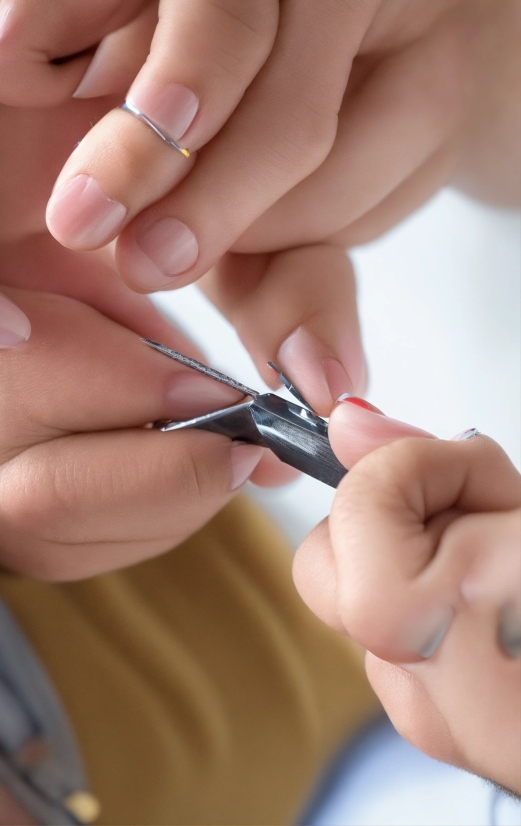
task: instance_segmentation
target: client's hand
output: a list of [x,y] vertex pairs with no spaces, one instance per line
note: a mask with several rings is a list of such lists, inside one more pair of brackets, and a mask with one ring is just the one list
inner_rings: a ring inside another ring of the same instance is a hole
[[351,470],[339,487],[328,524],[323,522],[300,547],[295,560],[295,579],[300,592],[310,607],[329,624],[350,635],[367,649],[368,676],[397,729],[413,744],[434,757],[470,770],[520,794],[521,790],[521,705],[519,691],[521,663],[521,595],[520,591],[521,477],[499,446],[484,435],[444,442],[352,403],[340,403],[333,412],[330,424],[331,441],[338,456]]

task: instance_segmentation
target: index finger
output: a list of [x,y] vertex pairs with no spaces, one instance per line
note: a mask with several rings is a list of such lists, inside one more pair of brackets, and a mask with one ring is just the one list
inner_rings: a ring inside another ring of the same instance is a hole
[[[76,249],[94,249],[107,243],[143,209],[166,195],[190,171],[193,161],[186,159],[215,135],[232,113],[248,86],[268,56],[275,36],[278,17],[278,0],[160,0],[159,19],[148,58],[129,90],[126,101],[130,111],[114,110],[93,127],[65,164],[49,202],[47,220],[50,231],[63,245]],[[184,248],[181,263],[187,266],[197,251],[182,221],[178,221],[175,230],[176,241]],[[89,94],[88,74],[78,89],[81,96]],[[172,142],[179,152],[166,142]]]
[[241,393],[160,356],[140,340],[139,336],[93,309],[71,298],[8,288],[5,292],[32,322],[32,335],[28,341],[12,350],[0,350],[0,413],[3,460],[23,449],[40,442],[70,433],[141,427],[157,419],[185,418],[231,404],[241,398]]
[[[335,139],[338,114],[354,56],[378,4],[378,0],[356,0],[348,3],[331,0],[318,4],[312,0],[288,0],[281,6],[281,21],[273,50],[226,126],[201,153],[193,170],[174,192],[140,214],[123,232],[118,242],[118,265],[123,278],[134,288],[143,291],[178,288],[200,277],[223,255],[264,211],[323,162]],[[189,244],[191,256],[184,254]],[[185,228],[180,236],[180,224]]]

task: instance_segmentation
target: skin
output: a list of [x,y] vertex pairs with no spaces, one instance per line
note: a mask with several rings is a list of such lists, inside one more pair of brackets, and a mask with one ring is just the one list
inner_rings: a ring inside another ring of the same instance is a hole
[[[33,327],[29,341],[12,350],[0,350],[1,395],[0,400],[0,489],[16,490],[25,473],[36,474],[39,463],[35,449],[39,443],[95,431],[112,432],[119,439],[126,428],[139,428],[156,419],[196,415],[239,400],[239,395],[203,378],[195,388],[195,374],[154,353],[140,343],[138,336],[152,338],[200,359],[205,357],[155,309],[148,299],[129,290],[116,278],[107,254],[74,252],[61,247],[45,230],[44,207],[55,175],[73,139],[111,103],[95,101],[73,102],[54,109],[0,108],[0,290],[23,311]],[[230,442],[211,435],[204,448],[192,450],[193,438],[161,441],[170,453],[171,470],[184,468],[187,478],[206,480],[206,493],[195,493],[194,508],[182,511],[184,477],[173,478],[165,466],[165,493],[156,497],[154,482],[142,479],[143,489],[125,492],[126,509],[136,514],[140,498],[155,500],[171,512],[171,501],[178,499],[177,527],[167,529],[161,536],[145,531],[132,552],[134,560],[165,549],[201,527],[231,496]],[[13,567],[30,575],[62,579],[88,575],[79,554],[63,553],[63,569],[53,561],[52,542],[72,551],[78,538],[56,533],[45,555],[50,567],[45,574],[46,561],[36,561],[43,548],[37,513],[53,488],[52,475],[58,468],[49,454],[48,477],[25,516],[1,519],[0,560],[5,566],[22,543],[32,560],[12,561]],[[280,484],[295,478],[296,473],[262,450],[253,475],[258,484]],[[130,562],[123,551],[125,532],[119,552],[98,567],[88,545],[103,541],[103,532],[88,537],[83,549],[92,562],[92,573]],[[80,446],[81,439],[69,441],[70,459],[78,468],[78,478],[89,473],[92,461]],[[101,395],[90,396],[94,376],[105,375],[106,385]],[[135,475],[137,456],[129,456],[122,474]],[[143,453],[159,434],[142,430]],[[57,378],[47,406],[43,400],[50,375]],[[84,517],[76,502],[69,513],[80,524]],[[116,494],[106,492],[108,508],[117,508]],[[77,405],[89,410],[92,415],[76,418]],[[18,410],[20,429],[13,430],[13,410]],[[111,418],[105,420],[99,411],[107,411],[114,402]],[[195,505],[200,495],[207,499],[208,507]],[[176,400],[168,397],[173,391],[172,381],[179,388]],[[55,505],[47,500],[49,522]],[[20,519],[30,526],[29,532],[22,528]],[[124,385],[119,375],[129,377]]]
[[[10,0],[0,57],[0,99],[12,105],[62,106],[78,86],[83,100],[117,92],[119,103],[136,76],[140,85],[180,83],[196,92],[201,107],[181,142],[198,153],[188,160],[167,146],[136,118],[108,106],[59,174],[57,187],[80,174],[92,174],[106,193],[127,209],[125,220],[103,243],[118,233],[116,263],[125,281],[136,291],[177,288],[204,275],[204,287],[224,314],[234,320],[264,379],[275,387],[266,362],[284,361],[282,345],[301,327],[309,345],[291,346],[286,367],[319,412],[325,415],[340,392],[363,393],[365,377],[362,353],[353,321],[335,310],[352,302],[352,278],[343,247],[373,239],[415,209],[442,185],[451,182],[479,197],[511,205],[520,198],[519,142],[521,65],[517,41],[521,15],[520,0],[498,3],[493,0],[358,0],[317,3],[299,0],[242,2],[238,0],[161,0],[157,25],[154,4],[57,0],[51,13],[35,0]],[[168,216],[185,223],[196,235],[199,251],[195,264],[176,277],[163,276],[146,262],[137,239],[153,222]],[[322,360],[333,359],[341,366],[329,388]],[[312,280],[327,271],[332,293],[323,296]],[[275,283],[283,279],[284,308],[274,321],[272,310],[281,299]],[[51,220],[50,228],[67,246],[78,246]],[[85,76],[92,48],[102,41],[90,75]],[[80,53],[57,66],[51,60]],[[151,56],[142,63],[152,36]],[[239,294],[248,310],[243,317]]]
[[[319,525],[298,550],[294,564],[294,577],[298,590],[311,609],[328,624],[359,642],[367,650],[366,665],[369,678],[397,730],[418,748],[433,757],[483,776],[519,795],[521,791],[521,756],[518,749],[521,732],[521,659],[507,656],[496,641],[503,606],[512,605],[521,627],[520,548],[521,536],[521,477],[497,443],[481,435],[467,441],[440,441],[416,435],[418,430],[397,422],[347,404],[339,404],[330,418],[330,437],[337,456],[352,469],[338,488],[329,521]],[[452,620],[437,650],[426,660],[418,653],[448,609]]]
[[[171,3],[161,3],[162,23],[155,34],[153,55],[144,71],[195,87],[201,99],[212,100],[184,137],[191,149],[202,148],[195,163],[177,156],[139,123],[119,111],[102,117],[117,103],[142,65],[155,24],[153,4],[64,2],[45,10],[34,0],[4,1],[0,11],[5,23],[0,52],[0,133],[9,161],[2,174],[2,277],[7,293],[29,313],[35,330],[51,331],[62,317],[79,324],[84,313],[97,312],[96,323],[114,323],[109,338],[134,330],[188,348],[143,299],[119,288],[105,259],[59,251],[44,234],[43,205],[68,151],[96,124],[61,174],[60,183],[78,172],[93,172],[110,196],[124,201],[130,221],[118,241],[117,265],[128,285],[143,291],[136,250],[136,234],[155,218],[172,214],[195,229],[200,251],[196,264],[167,288],[182,286],[206,272],[204,288],[237,326],[268,383],[273,382],[264,365],[296,329],[304,328],[314,342],[315,368],[309,370],[309,352],[293,352],[293,377],[320,412],[328,413],[336,394],[324,386],[323,359],[337,358],[348,376],[342,389],[363,392],[365,377],[357,326],[352,273],[342,247],[371,239],[408,214],[442,184],[451,180],[474,195],[513,204],[518,192],[517,148],[519,63],[516,35],[520,5],[485,2],[407,2],[322,4],[319,21],[311,4],[286,3],[280,14],[275,3],[176,3],[180,16],[172,27]],[[70,554],[59,552],[42,572],[38,519],[23,569],[48,578],[72,577]],[[35,415],[37,438],[50,442],[51,463],[59,433],[79,448],[85,434],[75,421],[63,421],[50,437],[40,408]],[[90,90],[94,100],[70,100],[92,58],[92,48],[101,40],[106,51]],[[223,24],[222,54],[230,60],[220,74],[203,38],[220,30],[208,10],[227,22],[239,14],[238,26]],[[222,481],[230,471],[215,442],[215,460],[223,465],[210,483],[204,514],[231,495]],[[36,290],[58,292],[92,305],[54,304],[55,318]],[[131,436],[126,401],[114,430],[109,438]],[[123,368],[117,347],[114,361],[97,352],[96,369]],[[167,539],[145,532],[139,541],[153,554]],[[124,536],[113,563],[134,559]],[[188,74],[180,78],[168,60],[179,54]],[[203,34],[188,58],[182,45],[194,42],[194,26]],[[214,98],[208,85],[217,72],[219,85]],[[77,364],[70,364],[71,383],[78,377]],[[238,60],[237,47],[253,59]],[[257,19],[240,19],[245,8]],[[317,286],[316,272],[329,274]],[[156,411],[165,398],[153,396]],[[118,153],[110,151],[116,132]],[[83,364],[87,380],[93,365]],[[241,67],[236,78],[229,63]],[[27,289],[23,295],[8,287]]]

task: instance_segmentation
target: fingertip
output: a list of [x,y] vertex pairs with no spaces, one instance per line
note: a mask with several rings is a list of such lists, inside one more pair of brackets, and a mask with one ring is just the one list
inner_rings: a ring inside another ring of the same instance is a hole
[[266,488],[279,487],[291,484],[301,477],[301,473],[291,466],[283,462],[269,450],[265,450],[261,460],[252,474],[250,481],[257,486]]
[[364,456],[379,447],[402,438],[417,437],[432,439],[437,438],[426,431],[395,419],[389,418],[376,407],[365,400],[350,396],[345,396],[338,400],[331,414],[329,422],[329,436],[333,449],[342,463],[347,467],[351,467]]
[[230,454],[231,466],[231,490],[236,491],[247,481],[261,460],[263,453],[263,448],[252,444],[232,443]]

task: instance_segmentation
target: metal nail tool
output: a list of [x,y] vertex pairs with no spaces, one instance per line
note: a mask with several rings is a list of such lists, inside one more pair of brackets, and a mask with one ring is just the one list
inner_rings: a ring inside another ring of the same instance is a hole
[[251,399],[222,409],[181,422],[157,422],[154,426],[164,432],[193,428],[205,430],[227,436],[232,439],[270,448],[280,460],[336,489],[347,470],[334,455],[328,437],[328,423],[319,417],[294,386],[273,363],[269,364],[282,382],[303,407],[270,393],[260,393],[205,365],[153,341],[142,339],[145,343],[173,359],[235,389]]

